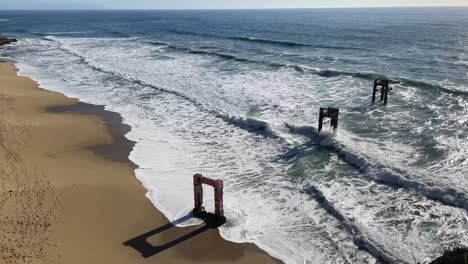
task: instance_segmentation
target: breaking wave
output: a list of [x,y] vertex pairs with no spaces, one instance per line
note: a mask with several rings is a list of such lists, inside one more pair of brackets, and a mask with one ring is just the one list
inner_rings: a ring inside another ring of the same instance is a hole
[[436,184],[431,182],[426,183],[419,180],[412,173],[400,168],[387,166],[374,161],[365,155],[354,150],[350,147],[330,136],[319,142],[323,146],[330,147],[340,156],[346,161],[376,182],[399,188],[411,189],[429,199],[437,201],[447,205],[453,206],[468,210],[468,196],[461,190],[459,190],[452,186],[444,186],[439,183]]
[[311,45],[303,43],[294,42],[277,40],[272,40],[259,38],[251,37],[228,37],[229,39],[247,41],[260,43],[264,43],[278,45],[291,47],[295,46],[296,47],[306,47],[311,46]]
[[309,47],[325,49],[349,50],[351,50],[372,51],[372,50],[355,47],[346,47],[334,46],[315,44],[311,44],[296,42],[285,41],[281,40],[277,40],[265,39],[253,37],[228,37],[229,39],[245,41],[252,42],[269,44],[290,47]]
[[442,86],[442,85],[431,83],[419,80],[414,80],[402,77],[398,77],[388,76],[381,74],[369,72],[353,72],[330,69],[326,69],[312,68],[307,66],[273,62],[269,61],[264,61],[241,57],[231,54],[214,51],[182,47],[159,41],[144,41],[149,44],[159,46],[165,46],[169,48],[194,54],[202,55],[215,56],[227,60],[231,60],[239,62],[261,64],[277,68],[289,68],[301,73],[310,74],[314,74],[321,77],[325,77],[329,78],[343,76],[357,78],[365,80],[384,79],[389,79],[391,84],[396,84],[430,90],[439,90],[451,94],[468,96],[468,91],[455,89]]
[[[361,171],[366,175],[377,182],[391,186],[404,188],[413,190],[421,194],[430,199],[468,210],[468,198],[463,191],[455,189],[454,187],[446,187],[414,180],[412,174],[404,170],[397,168],[392,168],[371,160],[361,153],[354,150],[342,142],[340,142],[332,137],[328,137],[319,143],[323,146],[331,148],[346,161]],[[284,139],[280,134],[279,131],[275,131],[268,122],[252,118],[244,117],[234,116],[215,107],[201,102],[187,94],[154,85],[131,76],[114,70],[101,65],[90,58],[60,44],[61,49],[81,58],[84,62],[94,69],[103,72],[111,74],[132,82],[158,90],[176,95],[194,104],[205,111],[225,121],[225,122],[250,132],[268,137]],[[304,135],[313,139],[318,137],[316,131],[313,127],[307,126],[296,126],[289,124],[284,124],[290,133]],[[51,40],[55,40],[55,37],[47,37]],[[371,74],[362,76],[376,76]]]
[[313,186],[309,186],[306,190],[330,215],[332,215],[342,223],[346,228],[349,233],[353,235],[353,241],[359,248],[363,248],[372,255],[384,263],[401,263],[401,260],[393,256],[391,249],[387,249],[383,246],[378,244],[378,242],[372,240],[370,236],[365,232],[365,228],[361,226],[358,222],[348,218],[341,213],[339,209],[335,207],[333,203],[329,201],[326,197],[317,187]]

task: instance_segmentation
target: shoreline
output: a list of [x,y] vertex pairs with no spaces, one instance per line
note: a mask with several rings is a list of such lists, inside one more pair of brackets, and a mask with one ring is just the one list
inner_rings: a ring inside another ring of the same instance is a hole
[[[145,196],[146,191],[136,177],[133,170],[137,167],[127,158],[134,144],[124,136],[130,127],[124,124],[119,114],[105,110],[103,106],[86,104],[58,93],[40,88],[37,83],[26,77],[17,76],[17,70],[11,61],[1,60],[0,65],[0,89],[2,134],[3,147],[21,141],[23,145],[10,149],[11,158],[0,155],[0,163],[3,167],[12,159],[21,160],[10,174],[17,177],[2,178],[2,184],[22,189],[26,184],[32,196],[19,194],[6,197],[4,203],[0,203],[2,217],[17,218],[22,221],[37,223],[39,219],[43,219],[35,233],[22,231],[22,238],[28,237],[32,242],[27,245],[37,245],[37,241],[42,241],[34,252],[41,252],[34,254],[18,237],[18,222],[10,222],[2,227],[10,230],[5,238],[0,240],[0,246],[8,251],[3,250],[0,257],[8,263],[15,263],[20,260],[31,263],[130,263],[136,262],[187,263],[201,262],[224,263],[281,263],[253,244],[236,244],[222,239],[218,231],[210,229],[200,231],[200,227],[173,228],[167,220]],[[155,246],[160,246],[156,255],[144,259],[139,252],[122,244],[149,231],[162,230],[147,240]],[[29,178],[18,177],[18,170],[28,171],[27,176],[37,172],[35,184],[28,184]],[[35,214],[30,216],[22,214],[25,210],[33,207]],[[17,133],[17,126],[25,127],[25,133]],[[13,140],[8,138],[22,135],[29,135]],[[44,208],[31,205],[33,203],[43,204]],[[12,203],[22,206],[9,206]]]
[[97,145],[90,148],[92,150],[98,155],[112,160],[118,162],[126,162],[134,169],[139,168],[134,162],[130,160],[128,155],[133,149],[135,143],[124,136],[132,129],[129,125],[123,123],[123,119],[119,113],[106,110],[104,105],[94,105],[78,101],[77,103],[70,105],[51,106],[46,110],[53,113],[70,113],[95,116],[99,116],[102,120],[102,124],[106,126],[110,135],[112,138],[112,142],[108,144]]

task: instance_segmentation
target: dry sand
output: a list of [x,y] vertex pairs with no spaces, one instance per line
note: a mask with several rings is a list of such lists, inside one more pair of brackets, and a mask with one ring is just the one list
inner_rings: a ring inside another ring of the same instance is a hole
[[[125,126],[111,128],[103,124],[103,120],[119,123],[115,114],[90,108],[60,94],[38,88],[37,83],[25,77],[18,77],[14,64],[3,61],[0,66],[0,263],[97,263],[101,264],[166,263],[279,263],[252,244],[236,244],[225,241],[220,237],[217,229],[182,228],[172,227],[161,213],[157,211],[144,195],[146,191],[134,176],[132,165],[127,159],[132,144],[122,137]],[[163,247],[148,247],[158,253],[146,259],[135,249],[122,245],[128,240],[158,228],[149,240],[155,246],[167,245]],[[81,108],[93,114],[100,112],[101,116],[76,113]],[[187,240],[180,243],[181,238],[191,233]]]

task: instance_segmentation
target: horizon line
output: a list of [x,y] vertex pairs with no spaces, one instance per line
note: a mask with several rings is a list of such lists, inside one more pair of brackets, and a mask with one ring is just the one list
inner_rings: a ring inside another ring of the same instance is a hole
[[370,8],[374,9],[397,8],[468,8],[468,5],[430,5],[428,6],[354,6],[332,7],[282,7],[260,8],[109,8],[105,7],[99,8],[100,7],[90,8],[47,8],[43,9],[39,8],[35,9],[0,9],[0,13],[2,11],[102,11],[106,10],[113,11],[126,11],[130,10],[137,11],[210,11],[241,10],[293,10],[316,9],[349,9]]

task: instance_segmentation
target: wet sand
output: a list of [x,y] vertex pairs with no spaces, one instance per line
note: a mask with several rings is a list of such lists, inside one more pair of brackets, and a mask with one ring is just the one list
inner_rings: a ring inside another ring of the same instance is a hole
[[[123,136],[130,128],[122,124],[119,114],[106,111],[102,106],[87,105],[57,93],[38,88],[37,83],[28,78],[16,76],[16,67],[10,62],[3,60],[0,64],[0,177],[0,263],[117,263],[279,263],[252,244],[236,244],[222,240],[217,229],[211,229],[200,226],[185,228],[173,227],[145,196],[146,191],[134,175],[135,165],[126,158],[134,145]],[[145,259],[139,251],[123,244],[130,239],[130,243],[151,256]],[[131,240],[148,232],[151,237]]]

